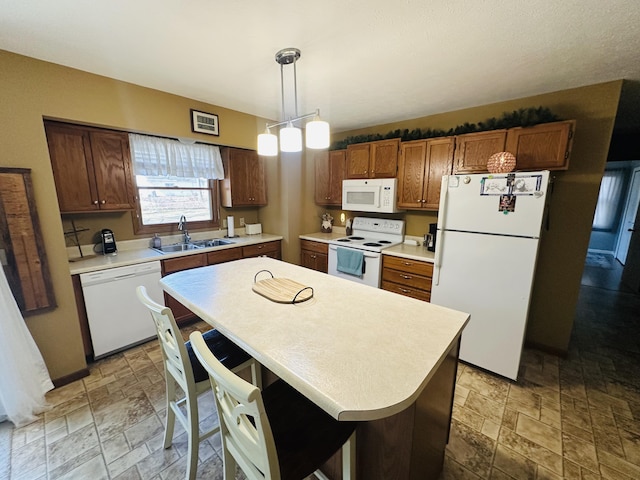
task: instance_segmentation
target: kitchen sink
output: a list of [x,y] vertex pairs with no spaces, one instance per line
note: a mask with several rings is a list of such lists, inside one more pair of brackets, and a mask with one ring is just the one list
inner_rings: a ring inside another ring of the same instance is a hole
[[222,239],[207,239],[205,240],[197,240],[186,243],[180,243],[165,245],[158,248],[151,248],[161,253],[171,253],[202,249],[205,248],[234,244],[236,242]]

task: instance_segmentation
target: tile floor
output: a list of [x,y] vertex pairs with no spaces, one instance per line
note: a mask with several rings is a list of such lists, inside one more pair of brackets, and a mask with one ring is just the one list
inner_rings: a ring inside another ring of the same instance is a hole
[[[568,358],[563,359],[533,350],[526,349],[517,385],[461,363],[458,374],[451,434],[442,479],[638,479],[640,473],[640,297],[585,285],[582,290]],[[186,435],[177,425],[173,449],[162,450],[164,411],[164,382],[158,345],[154,341],[92,364],[90,376],[51,392],[47,397],[53,408],[34,423],[13,431],[10,479],[145,479],[160,480],[183,479],[186,466]],[[198,479],[222,479],[219,438],[215,436],[201,446]],[[213,397],[205,397],[200,406],[215,412]],[[214,413],[202,420],[207,423],[217,421]],[[196,328],[207,328],[203,323],[184,330]]]

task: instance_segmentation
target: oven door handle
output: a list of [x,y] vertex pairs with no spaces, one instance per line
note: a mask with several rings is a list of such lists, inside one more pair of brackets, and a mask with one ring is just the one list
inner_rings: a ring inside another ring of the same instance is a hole
[[[380,254],[381,253],[374,253],[366,251],[362,251],[365,258],[379,258]],[[331,251],[332,250],[337,252],[337,246],[330,245],[329,247]],[[343,248],[347,248],[353,250],[358,250],[360,249],[355,249],[348,247],[341,247]]]

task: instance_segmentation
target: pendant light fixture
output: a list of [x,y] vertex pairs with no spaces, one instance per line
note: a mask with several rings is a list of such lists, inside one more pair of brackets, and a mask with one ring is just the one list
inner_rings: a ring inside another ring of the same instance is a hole
[[302,148],[302,133],[300,128],[295,126],[294,123],[313,117],[306,125],[306,147],[312,149],[321,149],[329,147],[330,139],[329,124],[319,118],[319,109],[312,113],[298,116],[296,63],[302,54],[298,48],[286,48],[277,52],[275,56],[276,63],[280,64],[281,78],[282,115],[286,118],[285,106],[284,71],[284,66],[293,64],[294,95],[295,117],[290,117],[278,123],[267,124],[265,133],[258,135],[258,154],[264,156],[276,156],[278,152],[278,138],[275,134],[271,133],[271,129],[285,125],[285,127],[280,129],[279,135],[280,151],[285,152],[300,152]]

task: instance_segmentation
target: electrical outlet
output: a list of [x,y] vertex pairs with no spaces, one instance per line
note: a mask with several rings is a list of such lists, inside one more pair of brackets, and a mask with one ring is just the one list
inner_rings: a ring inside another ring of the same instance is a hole
[[223,228],[227,228],[227,219],[222,219],[222,224]]
[[245,226],[245,222],[244,217],[240,217],[239,222],[240,220],[240,225],[241,227]]

